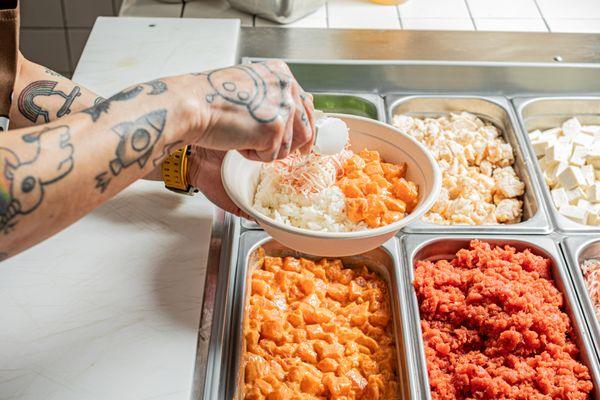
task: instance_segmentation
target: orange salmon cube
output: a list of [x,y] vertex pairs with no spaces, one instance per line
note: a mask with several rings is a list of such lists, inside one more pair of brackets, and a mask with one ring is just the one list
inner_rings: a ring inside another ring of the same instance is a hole
[[395,211],[402,213],[406,212],[406,203],[402,200],[389,197],[384,197],[383,201],[388,210]]
[[381,165],[385,176],[388,180],[392,180],[394,178],[404,178],[407,170],[407,164],[405,163],[394,164],[390,163],[385,163],[385,162]]
[[350,220],[354,222],[359,222],[363,220],[366,213],[368,206],[368,201],[364,198],[347,198],[346,201],[346,212]]
[[403,178],[401,178],[395,182],[392,188],[394,195],[399,199],[405,202],[407,207],[408,212],[412,211],[417,204],[418,200],[418,189],[415,183],[407,181]]
[[377,161],[377,162],[381,161],[380,155],[378,151],[371,151],[367,149],[363,149],[359,154],[362,159],[366,162]]
[[354,183],[350,182],[339,186],[344,195],[348,198],[355,198],[364,197],[364,195],[360,188]]
[[364,169],[364,171],[367,175],[371,176],[376,174],[383,175],[384,172],[381,166],[381,163],[377,161],[374,161],[367,163]]

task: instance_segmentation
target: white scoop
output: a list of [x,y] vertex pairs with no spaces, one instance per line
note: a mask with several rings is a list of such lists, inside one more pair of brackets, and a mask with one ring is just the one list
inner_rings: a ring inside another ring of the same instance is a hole
[[333,155],[342,151],[348,143],[349,137],[348,127],[345,122],[340,119],[326,116],[322,111],[316,111],[315,132],[315,138],[313,146],[313,152],[324,155]]

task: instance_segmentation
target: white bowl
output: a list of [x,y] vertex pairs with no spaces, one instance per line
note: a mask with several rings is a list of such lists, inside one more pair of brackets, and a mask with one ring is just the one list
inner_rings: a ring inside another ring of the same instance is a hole
[[329,232],[313,231],[290,226],[276,221],[254,209],[253,202],[262,163],[246,159],[236,151],[229,151],[224,158],[221,173],[224,187],[228,195],[238,207],[257,221],[260,226],[278,242],[297,251],[318,256],[340,257],[359,254],[376,248],[392,237],[403,227],[424,215],[433,205],[439,194],[441,187],[441,174],[437,163],[423,146],[411,137],[384,123],[362,117],[340,114],[327,114],[344,120],[349,127],[351,147],[356,153],[365,148],[378,151],[384,161],[395,163],[405,162],[408,168],[407,179],[416,183],[419,189],[419,202],[413,211],[403,219],[382,227],[350,232]]

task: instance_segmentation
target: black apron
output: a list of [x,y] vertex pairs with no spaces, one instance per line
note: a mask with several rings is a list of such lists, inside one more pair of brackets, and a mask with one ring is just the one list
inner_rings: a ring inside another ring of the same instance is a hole
[[7,130],[9,121],[8,119],[11,102],[11,98],[14,86],[17,70],[17,66],[19,38],[19,11],[18,0],[0,0],[0,131]]

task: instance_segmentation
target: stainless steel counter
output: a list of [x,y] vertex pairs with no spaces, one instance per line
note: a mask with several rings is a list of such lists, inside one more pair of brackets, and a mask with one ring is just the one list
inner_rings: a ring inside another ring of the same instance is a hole
[[[373,94],[381,96],[388,108],[390,99],[402,94],[469,94],[481,96],[503,96],[509,105],[517,97],[546,96],[550,94],[571,95],[600,95],[600,35],[577,34],[389,31],[252,28],[243,28],[239,52],[241,62],[250,62],[267,58],[285,59],[304,88],[310,91]],[[193,396],[193,398],[216,399],[227,383],[223,379],[222,367],[228,362],[225,349],[231,344],[231,297],[236,278],[237,258],[239,247],[238,238],[245,228],[237,218],[220,216],[215,221],[208,268]],[[589,347],[585,361],[591,363],[596,378],[598,373],[598,355]],[[549,243],[560,243],[565,238],[559,232],[546,235],[540,234]],[[587,338],[588,331],[577,318],[582,337]],[[578,301],[573,300],[571,307],[576,314],[580,312]],[[445,236],[457,235],[455,231],[449,230]]]
[[316,29],[242,28],[240,51],[241,57],[255,57],[312,60],[369,60],[392,61],[408,60],[469,62],[536,63],[561,64],[554,59],[559,56],[563,63],[600,63],[600,34],[491,32],[392,30]]

